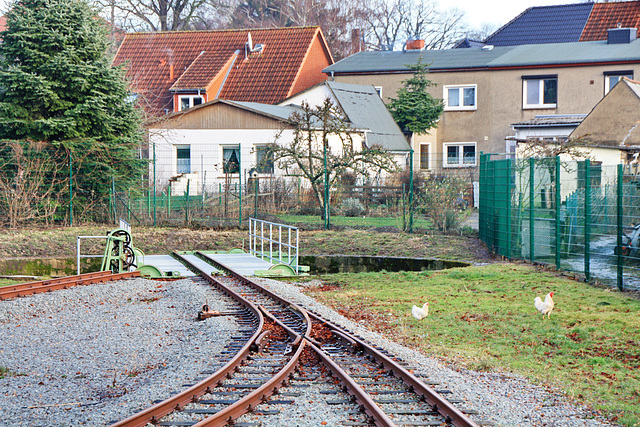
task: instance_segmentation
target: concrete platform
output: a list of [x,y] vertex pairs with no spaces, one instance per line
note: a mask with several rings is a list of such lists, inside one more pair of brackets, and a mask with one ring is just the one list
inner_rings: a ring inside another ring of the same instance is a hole
[[258,258],[250,254],[205,254],[207,257],[226,266],[240,274],[246,276],[253,276],[257,270],[268,270],[273,264],[267,261]]

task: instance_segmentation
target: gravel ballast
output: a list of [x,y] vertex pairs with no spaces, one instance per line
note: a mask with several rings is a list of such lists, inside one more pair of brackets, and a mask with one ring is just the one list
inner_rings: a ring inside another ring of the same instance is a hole
[[[214,317],[198,323],[195,318],[205,300],[212,310],[224,310],[227,306],[216,292],[207,285],[187,279],[170,282],[159,282],[142,279],[131,279],[98,285],[80,286],[60,291],[0,302],[0,366],[14,374],[0,379],[0,426],[103,426],[126,417],[158,400],[180,391],[216,363],[215,357],[238,328],[232,317]],[[344,326],[409,363],[417,373],[453,392],[453,396],[463,402],[460,406],[478,412],[473,418],[502,426],[613,426],[586,409],[571,404],[558,393],[536,386],[517,376],[448,368],[438,361],[387,340],[304,295],[299,285],[267,279],[256,279],[274,292]],[[336,425],[341,418],[317,400],[299,405],[284,405],[277,416],[262,419],[263,425],[278,426],[303,426]]]

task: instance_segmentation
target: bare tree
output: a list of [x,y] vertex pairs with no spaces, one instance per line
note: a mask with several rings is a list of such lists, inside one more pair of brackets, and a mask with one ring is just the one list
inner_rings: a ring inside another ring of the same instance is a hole
[[94,4],[111,23],[121,28],[137,31],[173,31],[186,30],[211,25],[219,25],[219,21],[213,17],[227,10],[229,6],[224,0],[94,0]]
[[[298,176],[304,178],[310,185],[324,217],[328,211],[327,189],[333,187],[348,170],[360,176],[369,176],[370,173],[382,170],[394,172],[399,168],[388,152],[378,147],[358,147],[354,139],[354,132],[349,123],[340,110],[330,99],[326,99],[323,104],[317,107],[311,107],[304,102],[299,113],[292,114],[276,141],[270,145],[270,152],[276,165],[290,176]],[[291,142],[278,143],[285,129],[293,129],[293,138]]]
[[413,39],[424,39],[426,49],[440,49],[452,45],[463,33],[463,22],[464,12],[458,9],[441,10],[433,0],[360,0],[359,9],[356,20],[362,28],[364,38],[369,49],[380,50],[399,50],[406,40]]

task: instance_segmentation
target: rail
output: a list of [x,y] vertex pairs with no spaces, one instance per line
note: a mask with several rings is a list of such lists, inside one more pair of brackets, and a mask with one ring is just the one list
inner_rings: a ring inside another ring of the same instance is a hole
[[[273,262],[286,264],[292,267],[298,275],[299,272],[298,258],[299,236],[298,228],[282,224],[274,223],[253,218],[249,218],[250,253],[262,259],[266,258]],[[268,251],[265,250],[265,243],[267,246]],[[282,240],[286,237],[286,242]],[[285,235],[283,237],[283,229]],[[264,233],[268,232],[268,236]],[[295,239],[295,243],[291,242]],[[276,249],[274,252],[274,245]]]

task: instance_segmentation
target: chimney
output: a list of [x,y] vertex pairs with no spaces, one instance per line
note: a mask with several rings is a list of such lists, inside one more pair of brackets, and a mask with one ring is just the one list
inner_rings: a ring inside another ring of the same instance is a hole
[[170,81],[173,81],[174,79],[174,67],[173,63],[171,63],[169,69],[170,77]]
[[620,25],[616,28],[612,29],[608,29],[608,35],[607,44],[627,44],[637,39],[637,28],[621,28]]
[[416,39],[418,40],[408,40],[406,43],[406,50],[420,50],[424,49],[425,45],[425,40],[421,39]]

